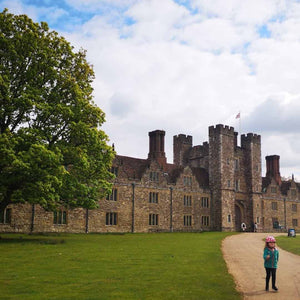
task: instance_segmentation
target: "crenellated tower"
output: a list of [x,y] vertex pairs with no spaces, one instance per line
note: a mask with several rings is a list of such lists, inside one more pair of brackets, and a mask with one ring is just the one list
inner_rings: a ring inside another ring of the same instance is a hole
[[192,136],[181,134],[180,134],[173,137],[173,160],[174,164],[181,166],[184,166],[188,164],[189,160],[189,155],[190,151],[192,148],[193,144],[193,140]]
[[231,231],[235,230],[235,224],[233,219],[235,208],[235,193],[233,188],[234,176],[234,154],[236,142],[236,136],[233,127],[225,126],[219,123],[218,125],[209,127],[209,180],[212,198],[211,223],[214,230]]
[[250,225],[255,222],[259,224],[262,219],[262,213],[261,192],[262,188],[261,171],[261,139],[260,135],[249,133],[246,135],[241,135],[241,147],[244,153],[244,163],[245,165],[244,172],[246,187],[246,191],[249,196],[249,198],[245,206],[245,221]]

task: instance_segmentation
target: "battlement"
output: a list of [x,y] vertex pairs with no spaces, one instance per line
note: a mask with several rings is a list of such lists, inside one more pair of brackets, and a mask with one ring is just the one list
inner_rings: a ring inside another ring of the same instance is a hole
[[173,138],[174,143],[176,141],[182,144],[187,144],[192,146],[193,141],[193,137],[189,135],[181,134],[177,135],[176,134]]
[[234,128],[230,126],[221,124],[219,124],[214,127],[215,126],[210,126],[209,129],[209,136],[212,136],[218,134],[222,134],[234,136]]
[[188,161],[189,152],[192,147],[193,141],[193,140],[192,136],[187,135],[183,134],[178,134],[180,135],[173,136],[173,160],[174,164],[179,165],[186,165]]
[[243,147],[250,143],[262,144],[261,143],[261,136],[257,134],[249,133],[247,134],[245,134],[241,135],[241,146]]
[[209,146],[208,142],[205,142],[201,145],[194,146],[191,150],[190,155],[190,156],[192,159],[197,157],[201,157],[208,156],[209,154]]

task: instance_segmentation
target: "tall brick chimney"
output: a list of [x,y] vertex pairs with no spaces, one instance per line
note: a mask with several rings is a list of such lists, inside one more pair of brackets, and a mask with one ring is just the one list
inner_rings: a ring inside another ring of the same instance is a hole
[[267,168],[266,176],[269,177],[274,178],[276,182],[280,185],[281,185],[281,180],[279,162],[280,156],[276,155],[271,155],[273,156],[266,156],[266,160]]
[[149,150],[148,159],[151,160],[156,160],[163,168],[166,164],[166,158],[164,148],[164,143],[165,131],[161,130],[154,130],[156,131],[149,132]]

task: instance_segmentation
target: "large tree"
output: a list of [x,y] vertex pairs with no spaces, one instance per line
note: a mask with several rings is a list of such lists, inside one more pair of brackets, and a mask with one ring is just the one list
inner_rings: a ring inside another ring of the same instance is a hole
[[86,59],[86,53],[82,50],[75,52],[71,44],[54,31],[50,31],[46,23],[35,23],[25,15],[14,15],[5,10],[0,15],[0,213],[10,203],[26,203],[39,204],[48,210],[55,210],[58,206],[95,208],[100,198],[110,191],[111,187],[110,180],[113,176],[109,171],[114,154],[113,149],[107,145],[108,137],[103,131],[99,129],[105,120],[105,115],[93,102],[92,90],[93,71]]

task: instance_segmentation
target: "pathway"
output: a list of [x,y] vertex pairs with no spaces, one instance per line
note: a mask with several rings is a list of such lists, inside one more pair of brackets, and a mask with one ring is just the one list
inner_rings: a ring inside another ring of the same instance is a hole
[[[269,299],[276,300],[280,299],[285,300],[300,300],[300,256],[292,254],[279,248],[279,258],[276,284],[278,288],[278,292],[273,292],[270,288],[269,292],[264,291],[265,285],[265,272],[262,255],[263,253],[264,243],[263,239],[269,234],[263,233],[242,233],[238,235],[229,236],[223,240],[222,249],[225,260],[230,273],[232,274],[235,280],[238,290],[244,295],[244,299],[249,299],[253,300],[260,299]],[[271,289],[271,279],[270,281],[270,287]]]

